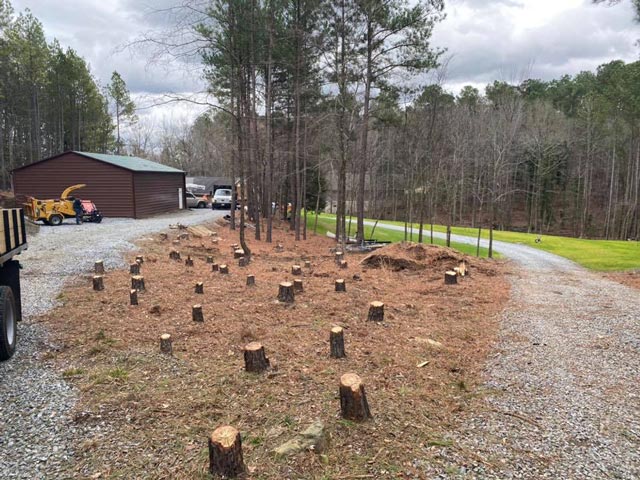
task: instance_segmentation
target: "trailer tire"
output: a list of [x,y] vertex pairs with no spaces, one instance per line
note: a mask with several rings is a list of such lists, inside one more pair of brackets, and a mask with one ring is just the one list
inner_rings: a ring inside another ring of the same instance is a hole
[[0,361],[9,359],[14,354],[17,340],[17,320],[15,299],[11,288],[7,286],[0,286]]
[[54,214],[49,217],[49,224],[53,226],[57,226],[63,223],[63,217],[60,215]]

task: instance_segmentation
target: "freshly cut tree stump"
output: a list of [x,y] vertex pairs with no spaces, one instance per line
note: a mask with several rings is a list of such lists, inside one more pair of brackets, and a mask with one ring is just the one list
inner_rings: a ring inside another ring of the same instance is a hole
[[282,244],[278,243],[275,248],[276,253],[282,253],[284,250],[284,246]]
[[346,292],[346,284],[344,279],[336,279],[335,282],[335,291],[338,292]]
[[213,263],[212,266],[212,271],[214,272],[219,271],[219,265],[217,263]]
[[169,334],[162,334],[160,338],[160,352],[169,355],[173,354],[172,353],[172,344],[171,335]]
[[293,303],[295,300],[295,296],[292,282],[281,282],[279,285],[278,301],[285,303]]
[[244,250],[240,249],[235,249],[234,252],[234,259],[238,259],[242,257],[244,257],[245,253]]
[[384,302],[374,301],[370,303],[370,306],[367,319],[369,321],[375,321],[380,322],[384,320]]
[[165,233],[161,233],[159,234],[160,240],[165,241],[168,239],[168,234]]
[[185,261],[185,265],[188,267],[193,267],[194,265],[193,259],[192,259],[189,255]]
[[206,263],[209,264],[213,264],[213,256],[210,256],[210,255],[206,257]]
[[226,264],[222,264],[219,266],[219,270],[220,274],[227,274],[229,273],[229,269],[227,265]]
[[244,351],[245,371],[250,372],[259,373],[264,371],[269,368],[270,364],[269,360],[266,356],[264,348],[259,342],[252,342],[244,347]]
[[174,249],[170,251],[169,257],[170,259],[175,260],[180,260],[181,258],[180,253],[176,250]]
[[135,261],[140,265],[144,263],[144,257],[141,255],[137,255]]
[[339,267],[342,269],[346,269],[348,266],[348,264],[346,260],[341,260],[339,264]]
[[227,478],[233,478],[245,473],[245,467],[243,459],[242,446],[240,433],[233,427],[229,426],[220,426],[210,436],[208,440],[209,458],[209,470],[210,474]]
[[333,358],[343,358],[347,355],[345,354],[344,339],[344,333],[343,328],[336,326],[331,329],[330,336],[330,356]]
[[135,289],[131,289],[130,292],[130,305],[138,305],[138,301],[137,290]]
[[445,274],[444,281],[446,285],[450,285],[457,284],[457,273],[454,271],[447,271]]
[[130,274],[135,275],[139,275],[140,273],[140,264],[137,262],[130,264]]
[[341,251],[336,251],[335,256],[335,262],[337,265],[341,265],[341,263],[344,259],[344,253]]
[[302,271],[300,266],[298,265],[293,265],[291,268],[291,274],[295,276],[299,276],[302,275]]
[[204,292],[204,286],[203,282],[197,282],[195,285],[195,293],[198,294],[203,294]]
[[300,279],[295,279],[293,282],[294,292],[298,293],[303,292],[303,281]]
[[239,267],[244,267],[248,266],[249,262],[248,258],[243,256],[238,259],[238,263]]
[[236,252],[234,251],[240,248],[239,244],[234,244],[236,243],[232,244],[231,243],[231,247],[232,251]]
[[94,277],[93,275],[93,290],[97,291],[101,291],[104,290],[103,276],[99,275],[95,275]]
[[253,275],[248,275],[246,281],[246,286],[254,286],[256,285],[255,280],[255,276]]
[[196,322],[204,322],[204,318],[203,314],[202,307],[201,305],[193,305],[192,308],[192,320]]
[[305,269],[306,268],[310,268],[311,266],[311,262],[307,260],[307,261],[304,262]]
[[104,264],[103,260],[97,260],[94,265],[94,273],[98,275],[104,274],[105,270],[104,269]]
[[131,289],[135,289],[138,291],[145,291],[145,286],[144,277],[140,275],[135,275],[131,277]]
[[347,373],[342,376],[340,380],[340,388],[339,388],[342,417],[349,420],[359,421],[363,421],[372,417],[369,408],[365,393],[364,386],[359,376],[353,373]]

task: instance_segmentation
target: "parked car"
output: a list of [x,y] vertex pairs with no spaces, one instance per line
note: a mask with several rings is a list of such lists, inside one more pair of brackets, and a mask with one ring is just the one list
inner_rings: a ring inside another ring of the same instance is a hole
[[225,208],[231,208],[232,194],[232,189],[219,189],[215,191],[212,202],[212,209]]
[[206,194],[201,195],[197,195],[192,192],[186,192],[187,206],[189,208],[206,208],[211,202],[208,195]]

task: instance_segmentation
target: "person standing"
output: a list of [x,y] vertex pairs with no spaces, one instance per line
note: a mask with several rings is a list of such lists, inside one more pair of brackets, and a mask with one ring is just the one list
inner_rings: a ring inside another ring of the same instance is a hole
[[83,209],[81,200],[79,198],[75,198],[73,202],[73,207],[76,217],[76,224],[82,224],[82,217],[84,213],[84,209]]

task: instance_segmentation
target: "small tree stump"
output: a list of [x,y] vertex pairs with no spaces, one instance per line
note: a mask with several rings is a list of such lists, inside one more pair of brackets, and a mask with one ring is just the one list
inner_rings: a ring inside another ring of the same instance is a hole
[[180,253],[176,250],[174,249],[170,251],[169,257],[170,259],[175,260],[180,260],[181,258]]
[[162,334],[160,338],[160,352],[169,355],[173,354],[172,353],[172,344],[171,335],[169,334]]
[[336,279],[335,282],[335,291],[338,292],[346,292],[346,284],[344,279]]
[[249,261],[248,258],[243,256],[238,259],[238,263],[239,267],[245,267],[249,265]]
[[282,244],[278,243],[275,248],[276,253],[280,253],[284,252],[284,246]]
[[269,368],[270,364],[269,360],[266,356],[264,348],[259,342],[252,342],[244,347],[244,351],[245,371],[250,372],[259,373],[264,371]]
[[131,289],[135,289],[138,291],[145,291],[145,286],[144,277],[140,275],[135,275],[131,277]]
[[298,265],[293,265],[291,268],[291,274],[295,276],[299,276],[302,275],[302,271],[300,266]]
[[299,293],[303,292],[303,281],[300,279],[295,279],[293,282],[293,284],[294,292]]
[[333,358],[343,358],[347,355],[345,353],[343,328],[336,326],[331,329],[330,334],[330,356]]
[[209,458],[209,470],[210,474],[227,478],[233,478],[242,474],[245,470],[245,466],[243,460],[242,446],[240,433],[234,428],[230,426],[220,426],[210,436],[208,440]]
[[255,276],[253,275],[248,275],[246,281],[246,286],[254,286],[256,285],[255,280]]
[[198,294],[203,294],[204,292],[204,286],[203,282],[197,282],[195,285],[195,293]]
[[293,303],[295,299],[293,284],[290,282],[281,282],[279,285],[278,301],[286,303]]
[[238,259],[242,257],[244,257],[245,253],[244,250],[240,249],[235,249],[234,252],[234,259]]
[[305,269],[306,268],[311,268],[311,262],[307,260],[307,261],[304,262]]
[[101,291],[104,290],[103,276],[99,275],[95,275],[94,277],[93,275],[93,290],[97,291]]
[[217,263],[213,263],[212,266],[212,271],[215,272],[219,271],[219,265]]
[[210,256],[210,255],[206,257],[206,263],[209,264],[213,264],[213,256]]
[[201,305],[193,305],[192,308],[192,320],[196,322],[204,322],[204,318],[203,314],[202,307]]
[[137,255],[135,260],[138,264],[142,265],[144,262],[144,257],[141,255]]
[[176,240],[173,240],[172,244],[177,246],[178,245],[182,244],[181,243],[179,239],[174,239]]
[[194,266],[194,262],[192,258],[189,255],[185,261],[185,265],[188,267],[192,267]]
[[370,306],[367,319],[369,321],[375,321],[380,322],[384,320],[384,302],[374,301],[370,303]]
[[138,305],[138,301],[137,290],[135,289],[131,289],[130,292],[130,305]]
[[234,251],[240,248],[239,244],[233,243],[235,244],[231,244],[230,246],[232,250],[232,251],[236,252]]
[[344,259],[344,253],[341,251],[336,251],[335,256],[335,263],[339,266]]
[[341,407],[341,413],[343,418],[356,421],[363,421],[371,418],[371,415],[366,397],[363,383],[358,375],[353,373],[347,373],[342,376],[340,380],[340,386],[339,390]]
[[166,241],[168,238],[168,234],[166,233],[160,233],[159,236],[161,241]]
[[104,264],[103,260],[96,260],[94,266],[94,273],[98,275],[104,274],[105,270],[104,269]]
[[447,271],[444,278],[444,282],[446,285],[450,285],[457,284],[457,273],[454,271]]
[[219,266],[219,270],[220,274],[229,274],[229,270],[228,265],[224,264],[222,264]]
[[341,260],[339,264],[339,267],[342,269],[346,269],[348,266],[348,264],[346,260]]
[[130,274],[135,275],[139,275],[140,273],[140,264],[137,262],[130,264]]

